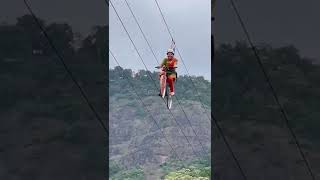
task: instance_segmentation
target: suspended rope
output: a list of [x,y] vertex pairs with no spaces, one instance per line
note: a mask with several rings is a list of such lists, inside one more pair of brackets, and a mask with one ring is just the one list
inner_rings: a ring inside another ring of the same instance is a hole
[[105,124],[103,123],[102,119],[97,112],[92,104],[89,100],[86,94],[75,77],[72,72],[66,64],[64,59],[57,49],[54,45],[53,42],[48,35],[46,31],[42,26],[39,20],[33,12],[26,0],[24,0],[24,4],[25,4],[28,10],[32,16],[35,22],[38,26],[46,38],[49,44],[54,51],[58,58],[62,64],[64,68],[71,78],[74,83],[78,88],[83,98],[95,116],[96,118],[96,120],[98,120],[100,124],[105,131],[108,136],[109,132],[109,131]]
[[[138,21],[129,3],[125,0],[126,4],[132,15],[135,20],[136,24],[137,24],[144,38],[144,39],[148,45],[148,46],[150,50],[154,56],[155,61],[159,64],[160,64],[155,55],[153,49],[150,44],[145,35],[145,34],[142,29],[139,22]],[[180,101],[177,95],[174,97],[176,97],[178,104],[179,108],[182,110],[184,115],[188,122],[188,123],[199,142],[201,147],[204,154],[206,154],[206,150],[200,139],[198,135],[194,129],[189,118],[188,118],[186,113],[184,109],[183,109]],[[174,52],[175,50],[175,43],[173,39],[172,39],[170,47],[171,50],[172,48]]]
[[[178,154],[173,147],[166,136],[163,130],[157,122],[156,120],[149,109],[147,108],[148,106],[143,102],[142,98],[138,95],[137,91],[132,83],[129,78],[123,72],[122,76],[125,77],[132,89],[134,93],[137,97],[141,104],[144,108],[149,114],[151,118],[154,122],[157,127],[161,132],[161,133],[173,152],[174,152],[175,156],[181,161],[182,161]],[[109,52],[113,58],[117,65],[121,67],[121,66],[119,62],[116,58],[115,56],[109,48]],[[120,75],[120,72],[119,73]]]
[[[186,70],[189,77],[191,83],[196,92],[199,96],[197,96],[209,120],[209,122],[212,117],[213,122],[215,123],[216,127],[221,135],[223,139],[224,142],[236,163],[239,170],[240,170],[241,174],[244,179],[248,179],[247,178],[240,164],[238,159],[236,158],[235,154],[232,149],[225,136],[222,129],[219,124],[219,123],[211,112],[211,118],[210,117],[208,114],[206,109],[200,97],[200,95],[197,89],[197,88],[190,77],[190,74],[183,60],[178,48],[176,46],[176,49]],[[170,36],[172,40],[174,39],[169,27],[167,23],[160,7],[157,1],[158,0],[154,0],[156,4],[165,25]]]
[[[156,84],[155,81],[150,73],[150,72],[146,65],[137,48],[131,37],[124,24],[116,9],[113,4],[111,0],[109,0],[109,4],[110,3],[118,18],[121,23],[121,24],[130,40],[134,47],[134,48],[138,55],[146,70],[147,70],[147,74],[150,78],[154,85],[156,90],[158,89]],[[197,154],[193,147],[188,138],[185,134],[181,128],[181,125],[180,125],[170,109],[168,109],[171,115],[181,131],[181,132],[185,138],[187,142],[192,149],[192,150],[196,157],[197,155]],[[166,103],[166,102],[161,98],[163,101],[165,105]]]
[[279,100],[278,96],[272,84],[268,74],[263,64],[256,48],[251,39],[247,29],[233,0],[230,0],[232,6],[235,12],[243,30],[254,54],[263,73],[266,81],[270,88],[273,96],[276,102],[280,109],[280,111],[282,115],[288,129],[294,139],[294,141],[303,160],[309,173],[313,180],[315,180],[315,176],[308,161],[307,160],[303,151],[302,150],[301,145],[298,140],[296,135],[293,130],[289,122],[287,114]]

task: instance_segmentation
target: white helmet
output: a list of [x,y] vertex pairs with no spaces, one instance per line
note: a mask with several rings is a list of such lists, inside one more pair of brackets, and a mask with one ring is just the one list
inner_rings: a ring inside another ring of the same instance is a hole
[[174,50],[172,49],[168,49],[167,52],[167,54],[170,53],[174,54]]

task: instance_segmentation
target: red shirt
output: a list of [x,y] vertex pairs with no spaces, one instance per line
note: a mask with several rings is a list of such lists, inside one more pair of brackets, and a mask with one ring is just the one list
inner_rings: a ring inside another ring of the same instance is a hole
[[177,59],[175,58],[174,58],[171,60],[167,59],[169,58],[164,58],[163,63],[162,61],[161,66],[165,65],[167,67],[172,67],[170,68],[175,67],[176,67],[177,63]]

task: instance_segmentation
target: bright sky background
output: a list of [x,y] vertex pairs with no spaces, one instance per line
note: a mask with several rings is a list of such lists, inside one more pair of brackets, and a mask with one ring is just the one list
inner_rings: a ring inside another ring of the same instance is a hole
[[[174,1],[170,0],[158,0],[158,2],[176,42],[176,44],[182,56],[182,59],[186,65],[191,75],[204,76],[207,81],[211,79],[211,15],[211,0],[178,0]],[[131,7],[140,25],[152,47],[160,63],[165,56],[166,50],[170,47],[171,41],[169,34],[158,10],[154,0],[127,0]],[[114,54],[122,67],[132,69],[136,71],[140,69],[145,69],[139,57],[116,15],[111,5],[109,6],[109,45],[111,50]],[[114,5],[130,34],[149,70],[154,71],[154,67],[158,65],[151,52],[131,14],[124,0],[112,0]],[[177,70],[179,75],[186,74],[186,71],[178,54],[175,54],[179,61]],[[109,64],[113,68],[116,64],[110,55]]]

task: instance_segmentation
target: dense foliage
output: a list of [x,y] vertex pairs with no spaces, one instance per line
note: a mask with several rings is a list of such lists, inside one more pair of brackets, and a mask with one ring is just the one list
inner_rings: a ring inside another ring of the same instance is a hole
[[[142,70],[134,72],[130,69],[124,69],[118,66],[113,69],[109,69],[109,84],[110,82],[109,91],[109,96],[123,96],[125,97],[132,96],[132,86],[128,82],[128,77],[132,84],[135,88],[139,95],[148,96],[156,96],[159,92],[159,88],[158,73]],[[209,107],[211,106],[211,85],[210,81],[204,79],[202,76],[198,77],[194,76],[180,75],[175,85],[176,95],[182,100],[188,100],[199,101],[199,96],[201,101],[201,102]],[[153,80],[149,77],[152,76]],[[197,89],[195,90],[194,85]]]
[[[238,41],[235,45],[227,44],[220,45],[216,50],[215,54],[214,79],[214,112],[219,119],[231,122],[239,122],[250,121],[258,123],[262,123],[275,124],[281,126],[285,124],[279,108],[273,96],[256,58],[253,53],[251,48],[245,43]],[[314,144],[318,142],[320,137],[318,131],[320,127],[320,123],[318,119],[320,115],[317,109],[320,105],[318,100],[320,96],[319,90],[320,66],[312,63],[315,61],[301,56],[296,48],[292,46],[288,46],[276,48],[264,44],[258,47],[258,51],[265,69],[268,75],[281,104],[287,113],[290,123],[294,127],[295,132],[314,140]]]
[[[12,124],[1,124],[6,128],[22,124],[32,132],[41,134],[32,138],[33,143],[40,146],[49,142],[64,141],[65,154],[58,154],[63,158],[75,158],[62,165],[56,162],[56,168],[61,168],[61,172],[71,167],[76,170],[86,171],[94,177],[90,179],[99,179],[94,175],[104,172],[105,161],[101,160],[106,150],[94,148],[102,145],[105,140],[101,132],[88,131],[88,127],[96,129],[96,123],[86,104],[79,97],[79,91],[73,84],[61,65],[44,37],[30,15],[26,15],[17,19],[17,24],[2,24],[0,28],[0,63],[2,88],[1,89],[1,108],[7,110],[0,113],[5,118],[16,117],[11,119]],[[282,116],[253,53],[246,43],[239,42],[234,45],[226,44],[220,45],[215,52],[213,99],[212,105],[215,115],[220,122],[228,123],[241,130],[240,123],[253,122],[258,126],[262,126],[271,124],[281,127],[285,126]],[[264,65],[281,103],[288,115],[289,123],[300,138],[306,138],[312,142],[307,146],[305,142],[303,148],[316,148],[320,138],[318,131],[320,127],[318,106],[320,106],[320,67],[313,60],[301,56],[295,47],[289,46],[275,48],[268,45],[260,45],[258,50]],[[95,27],[93,33],[81,39],[77,45],[75,34],[69,25],[64,23],[54,23],[48,24],[41,19],[43,25],[56,46],[66,60],[73,73],[87,93],[91,101],[101,114],[106,114],[105,105],[106,80],[105,55],[107,33],[106,27]],[[133,99],[131,88],[124,77],[129,77],[133,82],[140,95],[155,96],[158,92],[144,69],[134,73],[129,69],[117,67],[109,70],[109,96],[118,99]],[[184,100],[198,101],[197,93],[194,92],[190,79],[191,78],[198,88],[202,102],[211,108],[211,83],[202,77],[189,77],[180,75],[176,87],[176,94]],[[179,177],[207,178],[210,172],[207,164],[198,166],[196,162],[184,167],[178,162],[173,163],[167,162],[161,167],[167,179]],[[140,168],[125,170],[110,163],[110,172],[114,179],[141,179],[145,175]],[[54,162],[56,149],[49,147],[38,153],[47,156],[47,161]],[[50,119],[48,128],[43,131],[38,126],[43,125],[45,118]],[[231,140],[239,142],[249,142],[239,134]],[[19,140],[26,135],[20,130],[14,134]],[[135,117],[145,117],[145,112],[139,109]],[[1,141],[9,144],[7,139],[4,135]],[[7,168],[16,168],[5,161]],[[157,72],[150,72],[156,80]],[[162,122],[161,126],[166,127],[170,125]],[[135,103],[127,105],[135,108]],[[26,141],[18,144],[26,144],[30,141]],[[248,139],[260,138],[253,136]],[[277,132],[267,132],[268,135]],[[10,133],[7,129],[3,132]]]
[[174,160],[166,162],[165,164],[161,165],[161,168],[165,175],[163,178],[165,180],[209,180],[211,176],[211,172],[210,159],[209,157],[205,158],[188,162],[186,162],[174,161]]
[[125,170],[119,171],[119,172],[115,174],[111,174],[109,178],[111,180],[140,180],[144,179],[144,173],[142,169],[140,168],[133,168],[135,169]]
[[[25,15],[18,18],[15,24],[1,23],[0,28],[0,76],[1,86],[0,90],[1,98],[0,106],[2,110],[0,113],[3,121],[0,130],[2,134],[0,140],[8,149],[0,149],[1,153],[6,153],[7,158],[1,160],[0,166],[5,167],[3,172],[9,172],[16,168],[16,163],[28,168],[22,173],[1,173],[1,179],[24,179],[79,179],[83,178],[92,179],[100,179],[105,176],[106,163],[104,159],[107,150],[105,133],[96,121],[88,106],[83,100],[79,91],[70,78],[31,15]],[[107,95],[105,59],[97,53],[107,45],[107,35],[106,26],[95,27],[88,36],[77,39],[76,34],[67,23],[56,22],[48,23],[40,19],[41,23],[75,77],[102,119],[107,119],[107,113],[105,108]],[[20,153],[21,145],[27,147],[29,152]],[[43,164],[43,159],[50,163],[50,167]],[[54,174],[67,174],[59,177],[51,176]],[[47,172],[40,175],[34,172]],[[22,154],[18,158],[17,154]]]

